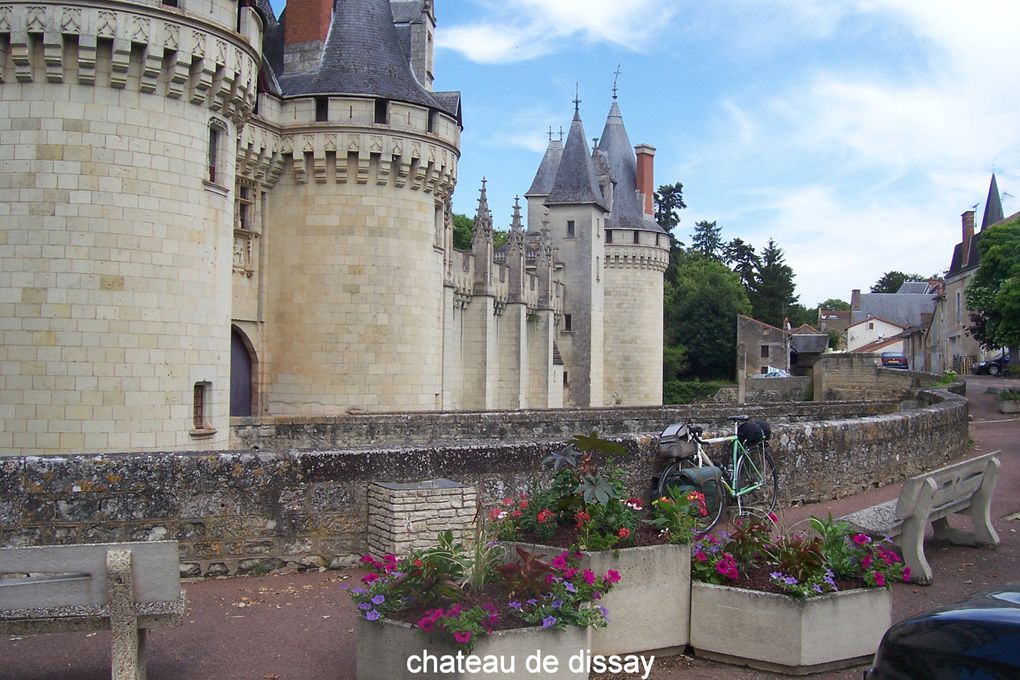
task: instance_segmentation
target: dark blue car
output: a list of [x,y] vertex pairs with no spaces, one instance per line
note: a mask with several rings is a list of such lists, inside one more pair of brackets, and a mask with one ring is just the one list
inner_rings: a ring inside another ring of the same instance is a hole
[[894,625],[886,632],[875,657],[873,666],[865,671],[865,680],[1017,680],[1020,676],[1020,583],[978,593],[963,601],[918,615]]

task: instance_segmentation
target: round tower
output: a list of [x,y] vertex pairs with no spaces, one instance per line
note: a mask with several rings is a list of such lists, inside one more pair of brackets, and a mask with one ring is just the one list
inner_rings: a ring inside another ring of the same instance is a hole
[[658,405],[662,403],[663,345],[663,277],[669,259],[669,236],[653,219],[653,161],[655,149],[647,145],[631,146],[615,96],[598,148],[605,153],[615,184],[610,215],[606,227],[605,280],[605,399],[607,404],[634,405]]
[[4,167],[0,177],[0,366],[0,453],[48,453],[89,451],[218,448],[227,444],[233,204],[234,141],[255,102],[263,23],[256,11],[233,0],[209,0],[194,10],[170,2],[56,3],[44,1],[0,6],[0,158]]
[[269,361],[266,392],[269,412],[277,414],[331,415],[354,408],[373,411],[434,410],[442,407],[445,213],[455,185],[460,132],[457,95],[431,92],[413,76],[404,39],[395,26],[389,0],[292,0],[281,19],[284,40],[279,73],[279,111],[270,115],[279,122],[284,171],[271,193],[267,221],[272,232],[268,263],[271,279],[267,302],[266,327]]

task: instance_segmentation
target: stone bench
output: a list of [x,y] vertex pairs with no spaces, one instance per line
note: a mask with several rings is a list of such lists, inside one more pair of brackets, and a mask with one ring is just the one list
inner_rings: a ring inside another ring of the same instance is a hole
[[54,632],[112,630],[112,680],[144,680],[147,628],[181,625],[184,608],[184,595],[180,587],[178,548],[175,541],[160,542],[60,545],[0,549],[0,634],[30,635]]
[[[915,476],[905,481],[898,499],[877,505],[842,517],[855,530],[879,536],[890,536],[903,549],[905,565],[911,569],[911,582],[931,584],[932,571],[924,553],[924,538],[927,525],[932,523],[935,539],[958,545],[996,547],[999,539],[991,523],[990,504],[1000,462],[995,451],[969,460],[963,461]],[[972,523],[972,530],[955,529],[949,525],[948,516],[959,513],[969,515]]]

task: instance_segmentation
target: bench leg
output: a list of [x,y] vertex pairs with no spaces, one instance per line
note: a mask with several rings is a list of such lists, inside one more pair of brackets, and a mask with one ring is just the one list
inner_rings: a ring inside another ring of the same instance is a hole
[[108,604],[111,622],[112,642],[111,658],[112,680],[145,680],[145,654],[147,631],[138,627],[138,621],[134,606],[134,596],[131,566],[131,553],[127,550],[112,550],[107,553],[107,574]]
[[990,507],[995,483],[1000,465],[1000,461],[994,457],[989,460],[982,480],[982,484],[977,493],[973,496],[970,513],[974,529],[974,543],[979,546],[994,547],[999,545],[999,538],[992,524]]
[[915,516],[908,518],[904,521],[898,542],[903,551],[904,562],[911,572],[910,582],[927,585],[932,583],[932,570],[924,554],[924,539],[926,523]]

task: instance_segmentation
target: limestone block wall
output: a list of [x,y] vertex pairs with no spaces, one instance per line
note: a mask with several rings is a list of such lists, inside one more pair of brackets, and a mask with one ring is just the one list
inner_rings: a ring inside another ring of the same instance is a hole
[[[217,448],[228,442],[229,336],[233,160],[229,144],[252,109],[259,52],[235,34],[237,3],[212,1],[212,18],[147,2],[123,3],[103,9],[58,3],[7,4],[0,7],[0,164],[0,453]],[[210,128],[219,129],[214,178],[209,169]],[[204,385],[200,428],[195,412],[196,384]],[[260,28],[260,21],[244,8],[245,28]]]
[[[308,567],[353,563],[368,547],[368,485],[380,481],[410,482],[446,478],[477,488],[483,509],[516,492],[525,491],[539,469],[542,458],[589,422],[565,422],[567,433],[547,433],[543,438],[442,445],[300,451],[291,449],[208,453],[188,452],[0,458],[0,545],[13,545],[169,539],[179,540],[183,574],[194,576],[258,572],[291,564]],[[920,408],[896,414],[780,423],[777,417],[792,409],[787,406],[753,412],[774,421],[772,451],[779,473],[782,504],[843,496],[944,464],[964,453],[968,437],[966,400],[946,392],[934,390],[919,393]],[[657,469],[654,434],[620,434],[628,453],[622,457],[633,493],[645,494]],[[616,426],[636,432],[655,431],[681,413],[670,409],[646,409],[659,412],[654,425],[615,419]]]
[[527,334],[527,309],[524,304],[505,304],[499,317],[499,357],[498,394],[497,407],[504,410],[528,407],[527,378],[528,353]]
[[933,378],[932,374],[880,367],[880,357],[876,354],[824,354],[814,368],[814,399],[819,400],[867,399],[878,394],[906,394],[913,388],[931,384]]
[[477,489],[451,480],[439,479],[407,483],[393,482],[377,482],[368,484],[368,550],[376,556],[388,554],[403,554],[435,545],[439,532],[452,531],[454,543],[470,544],[473,540],[477,515]]
[[[668,250],[655,244],[656,233],[638,232],[643,244],[611,244],[606,246],[605,293],[605,397],[605,403],[627,405],[657,405],[662,403],[663,321],[663,274],[668,263]],[[615,231],[616,236],[630,234],[625,231]]]

